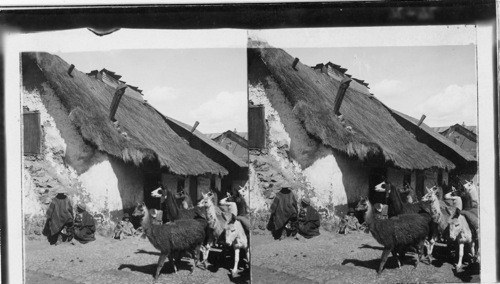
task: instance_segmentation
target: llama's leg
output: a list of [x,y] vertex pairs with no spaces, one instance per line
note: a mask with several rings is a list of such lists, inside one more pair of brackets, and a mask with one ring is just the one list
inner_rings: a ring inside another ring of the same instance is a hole
[[433,254],[432,256],[434,246],[437,238],[437,236],[432,236],[432,237],[429,241],[428,247],[427,258],[429,262],[429,264],[431,263],[433,259]]
[[391,251],[391,249],[386,249],[388,248],[384,249],[383,253],[382,253],[380,265],[378,270],[377,272],[379,275],[382,271],[386,262]]
[[156,273],[154,279],[157,280],[160,274],[161,270],[162,269],[164,264],[167,257],[167,255],[165,254],[160,254],[160,256],[158,262]]
[[208,242],[204,247],[203,245],[203,250],[202,252],[203,256],[203,260],[202,262],[205,269],[207,268],[207,262],[210,250],[212,245],[211,242]]
[[475,243],[473,240],[470,245],[471,247],[471,256],[473,260],[475,257]]
[[399,256],[397,250],[393,249],[395,250],[392,250],[392,254],[394,258],[397,262],[398,268],[401,268],[401,262],[399,258]]
[[197,266],[199,258],[200,253],[201,245],[198,245],[194,250],[192,258],[193,258],[193,265],[191,271],[191,273],[193,273],[196,266]]
[[239,261],[240,250],[239,248],[235,248],[234,251],[234,267],[232,271],[231,272],[232,276],[235,277],[237,273],[238,269],[238,265]]
[[246,249],[246,254],[248,267],[250,267],[250,249],[248,246]]
[[171,262],[174,270],[174,273],[177,274],[177,268],[175,262],[175,258],[174,254],[176,253],[171,253],[169,256],[169,262]]
[[464,245],[465,244],[461,243],[459,245],[459,258],[458,262],[456,266],[457,272],[462,266],[462,261],[464,249]]

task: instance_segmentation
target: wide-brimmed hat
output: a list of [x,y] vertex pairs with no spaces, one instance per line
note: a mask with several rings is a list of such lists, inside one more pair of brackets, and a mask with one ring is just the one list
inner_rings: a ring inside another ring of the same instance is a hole
[[128,213],[125,213],[123,216],[122,220],[127,218],[130,219],[130,217]]
[[310,205],[310,201],[311,202],[309,198],[307,197],[303,197],[301,200],[301,202],[305,204]]
[[86,210],[86,205],[82,203],[79,203],[77,206],[77,208],[82,210]]
[[348,212],[348,214],[353,213],[355,213],[355,211],[353,207],[349,207],[347,214]]

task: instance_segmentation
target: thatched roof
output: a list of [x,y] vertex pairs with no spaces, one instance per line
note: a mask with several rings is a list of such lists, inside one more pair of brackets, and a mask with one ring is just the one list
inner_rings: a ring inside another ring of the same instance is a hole
[[477,162],[476,158],[468,152],[460,147],[444,136],[434,130],[434,129],[423,123],[418,127],[419,119],[414,118],[410,116],[392,109],[389,110],[398,118],[403,119],[408,122],[415,126],[413,129],[417,129],[426,133],[433,138],[433,140],[441,145],[441,147],[444,147],[452,151],[457,155],[467,162]]
[[207,173],[226,175],[228,171],[198,151],[192,148],[166,124],[162,117],[151,106],[123,95],[115,116],[119,123],[121,130],[128,134],[129,139],[123,136],[115,127],[108,117],[111,103],[115,90],[103,82],[74,69],[71,78],[67,73],[69,65],[59,57],[46,53],[25,53],[23,57],[23,66],[29,66],[34,69],[38,68],[39,75],[49,84],[69,113],[69,118],[79,131],[84,139],[101,151],[117,157],[127,162],[132,162],[138,166],[142,164],[144,160],[157,160],[161,167],[180,175],[199,175]]
[[346,123],[343,123],[333,112],[334,100],[340,84],[338,80],[317,71],[299,62],[296,67],[296,72],[291,66],[294,58],[281,49],[269,47],[266,43],[255,43],[255,47],[249,50],[249,57],[255,56],[264,63],[270,73],[277,82],[292,106],[296,116],[302,123],[307,132],[318,139],[324,144],[353,157],[357,157],[361,160],[376,160],[381,159],[388,165],[406,169],[423,169],[435,167],[451,169],[456,168],[454,164],[434,151],[424,144],[419,142],[394,119],[386,108],[373,96],[348,88],[340,110]]

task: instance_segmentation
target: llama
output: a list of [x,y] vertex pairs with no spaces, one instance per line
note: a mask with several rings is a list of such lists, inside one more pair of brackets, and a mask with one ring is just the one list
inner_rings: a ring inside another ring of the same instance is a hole
[[209,252],[212,245],[225,231],[229,222],[231,221],[232,215],[224,212],[218,207],[214,204],[213,194],[210,192],[206,194],[202,193],[203,197],[201,201],[199,201],[198,206],[206,209],[206,215],[208,223],[208,226],[211,230],[211,234],[208,235],[208,240],[203,250],[203,264],[206,268]]
[[194,219],[178,220],[165,224],[159,225],[153,224],[150,214],[145,204],[143,203],[137,206],[133,212],[133,216],[142,216],[141,224],[145,235],[153,246],[160,251],[160,255],[154,279],[157,280],[166,259],[168,257],[173,266],[174,272],[177,273],[177,269],[175,261],[179,259],[182,253],[189,252],[193,260],[193,265],[191,269],[191,274],[197,265],[201,247],[205,240],[205,230],[207,226],[206,220],[202,219]]
[[448,207],[444,207],[442,202],[438,199],[438,188],[436,187],[430,188],[432,189],[427,188],[427,194],[423,196],[421,200],[430,204],[431,210],[432,221],[431,236],[429,241],[428,252],[428,258],[429,262],[432,261],[432,254],[434,246],[437,240],[443,233],[447,229],[449,225],[448,223],[451,217],[450,215],[450,211]]
[[174,193],[170,189],[166,188],[159,187],[151,192],[151,196],[158,198],[164,197],[164,203],[162,207],[163,211],[163,215],[162,220],[164,224],[168,221],[172,221],[180,219],[192,219],[202,214],[195,209],[197,208],[190,208],[186,209],[185,207],[179,207],[176,202]]
[[368,198],[364,197],[359,201],[356,211],[365,211],[365,222],[367,228],[378,243],[382,244],[384,247],[379,267],[377,271],[378,275],[382,272],[390,252],[397,260],[398,267],[401,267],[402,261],[409,247],[415,248],[418,253],[417,259],[415,265],[415,269],[422,258],[424,242],[429,233],[429,224],[431,221],[430,215],[426,213],[420,214],[404,214],[388,219],[375,219],[373,212],[373,207]]
[[234,251],[234,266],[231,272],[232,277],[236,277],[238,266],[239,261],[240,249],[244,249],[246,253],[247,263],[250,263],[250,253],[248,243],[248,239],[246,234],[240,221],[236,220],[233,215],[232,221],[227,225],[225,232],[226,240],[226,245],[233,247]]
[[386,198],[388,199],[389,211],[389,217],[396,216],[402,214],[409,214],[423,212],[421,211],[427,209],[425,205],[421,202],[413,203],[409,203],[403,202],[401,195],[398,189],[393,185],[387,181],[384,181],[379,184],[375,186],[375,190],[379,192],[386,192]]
[[476,241],[473,237],[472,232],[467,221],[464,216],[460,214],[460,210],[456,210],[455,214],[453,216],[449,221],[449,226],[450,240],[458,242],[459,253],[459,257],[458,262],[456,266],[457,271],[461,269],[462,265],[462,261],[464,250],[464,245],[467,244],[470,248],[472,257],[475,257],[475,245]]

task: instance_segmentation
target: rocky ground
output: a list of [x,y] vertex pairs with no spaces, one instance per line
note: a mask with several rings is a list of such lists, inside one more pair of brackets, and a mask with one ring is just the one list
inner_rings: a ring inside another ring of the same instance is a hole
[[[145,283],[152,282],[156,268],[159,255],[158,251],[150,244],[148,240],[137,237],[122,240],[122,241],[96,236],[97,240],[87,244],[80,244],[72,245],[68,243],[64,243],[57,246],[52,246],[45,240],[26,240],[25,247],[25,271],[26,283]],[[166,262],[157,283],[249,283],[249,271],[244,260],[240,260],[240,272],[237,278],[231,278],[229,270],[232,266],[232,256],[228,255],[226,258],[222,257],[218,265],[209,266],[207,270],[196,268],[192,275],[189,271],[191,263],[186,258],[177,266],[179,270],[177,274],[173,274],[173,267]],[[217,252],[212,252],[209,258],[209,263],[214,263],[221,254]]]
[[[375,271],[379,264],[382,248],[371,235],[360,232],[355,232],[347,235],[341,235],[322,231],[320,236],[308,240],[304,239],[300,240],[289,238],[276,242],[268,233],[252,235],[252,256],[252,283],[389,283],[454,282],[479,282],[479,268],[477,264],[471,264],[458,274],[453,267],[452,262],[444,257],[438,258],[446,261],[435,261],[430,265],[420,263],[418,267],[414,270],[414,253],[408,253],[403,267],[399,270],[395,261],[390,257],[386,264],[386,268],[379,277]],[[444,253],[445,246],[435,247],[435,253]]]

